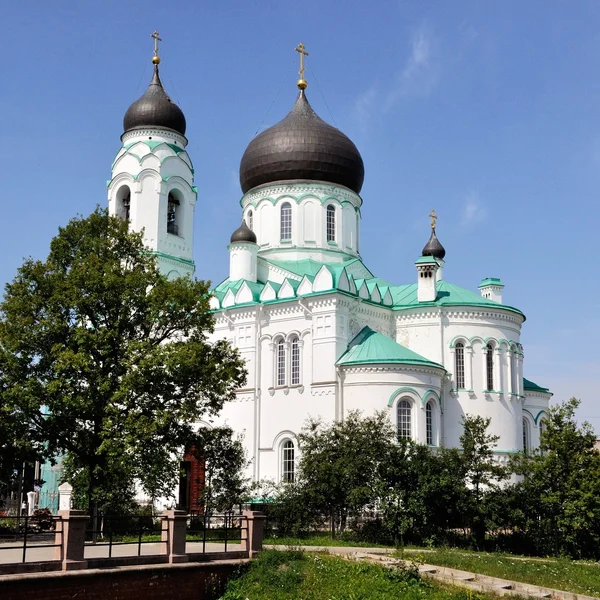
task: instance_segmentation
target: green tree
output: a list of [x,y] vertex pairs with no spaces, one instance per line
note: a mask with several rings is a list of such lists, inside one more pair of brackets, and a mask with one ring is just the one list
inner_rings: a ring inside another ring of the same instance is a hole
[[[147,485],[148,457],[152,457],[152,486],[167,489],[176,482],[178,456],[193,434],[193,423],[216,414],[246,380],[243,362],[226,341],[207,342],[214,324],[209,308],[209,283],[184,277],[169,281],[157,268],[155,257],[144,248],[141,234],[128,231],[128,223],[98,209],[87,218],[75,218],[53,238],[46,261],[26,259],[12,283],[8,284],[0,308],[0,346],[6,354],[4,373],[8,411],[16,411],[36,442],[46,444],[49,453],[68,452],[75,467],[88,471],[90,503],[95,506],[106,504],[115,491],[113,473],[125,473],[127,482],[135,478]],[[42,415],[42,406],[48,407],[48,414]]]
[[190,450],[198,460],[202,461],[204,468],[204,480],[201,488],[198,508],[202,509],[204,514],[210,514],[216,511],[231,511],[236,504],[241,504],[246,498],[250,488],[250,481],[245,475],[245,470],[249,463],[240,436],[235,436],[233,430],[229,427],[201,427],[195,436]]
[[322,512],[330,516],[333,536],[344,531],[348,517],[356,514],[377,501],[380,465],[388,454],[390,445],[395,443],[395,433],[387,415],[382,412],[363,418],[358,411],[348,413],[343,421],[327,426],[319,420],[309,420],[298,436],[301,452],[299,468],[299,484],[302,489],[304,500],[313,511]]
[[596,436],[590,424],[586,422],[579,424],[574,414],[581,401],[572,398],[566,402],[552,406],[544,420],[544,427],[538,451],[520,457],[518,470],[524,477],[517,490],[523,502],[523,526],[532,538],[539,552],[557,554],[567,554],[573,557],[587,557],[600,558],[600,454],[595,447]]
[[479,416],[467,415],[462,418],[463,433],[460,437],[460,443],[462,450],[462,464],[465,481],[467,485],[465,500],[465,512],[476,546],[481,549],[485,543],[488,498],[499,488],[500,483],[508,479],[510,473],[509,469],[497,463],[494,457],[494,450],[500,437],[487,432],[492,419]]
[[403,440],[396,444],[390,445],[387,456],[380,466],[380,503],[385,529],[390,533],[390,541],[397,544],[444,541],[449,530],[460,527],[462,523],[460,508],[466,492],[461,457],[457,450],[440,448],[434,452],[426,446]]

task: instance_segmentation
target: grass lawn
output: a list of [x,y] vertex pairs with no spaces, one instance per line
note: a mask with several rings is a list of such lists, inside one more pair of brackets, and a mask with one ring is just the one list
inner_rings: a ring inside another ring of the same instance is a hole
[[269,537],[264,539],[263,544],[268,545],[301,546],[354,547],[387,547],[383,545],[371,543],[348,540],[333,539],[328,535],[314,535],[312,536],[299,538],[287,537]]
[[221,600],[411,600],[486,600],[498,597],[452,587],[430,583],[421,579],[415,570],[387,569],[377,565],[349,562],[332,556],[306,553],[299,550],[280,551],[266,550],[236,578],[231,579]]
[[[558,559],[540,559],[525,557],[518,557],[508,554],[475,552],[458,549],[436,549],[424,553],[413,552],[402,554],[405,558],[439,566],[444,566],[491,576],[593,596],[600,596],[600,563],[594,563],[574,561],[562,558]],[[397,555],[402,555],[401,550]]]

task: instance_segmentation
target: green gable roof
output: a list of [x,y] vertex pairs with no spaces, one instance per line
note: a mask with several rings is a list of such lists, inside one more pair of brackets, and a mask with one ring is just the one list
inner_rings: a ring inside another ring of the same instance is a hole
[[354,338],[349,344],[347,349],[338,360],[336,364],[346,366],[362,364],[386,363],[404,364],[433,367],[444,369],[441,365],[429,360],[401,345],[388,337],[373,330],[366,325]]
[[525,378],[523,378],[523,382],[524,390],[529,391],[534,391],[542,393],[551,393],[548,388],[544,388],[529,380]]

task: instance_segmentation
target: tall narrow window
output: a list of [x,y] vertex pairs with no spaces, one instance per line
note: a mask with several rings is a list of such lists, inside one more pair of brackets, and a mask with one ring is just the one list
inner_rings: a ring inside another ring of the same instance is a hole
[[335,207],[332,205],[328,205],[326,215],[326,227],[327,241],[335,241],[336,236],[335,235]]
[[517,366],[517,358],[516,349],[512,348],[509,356],[511,372],[511,392],[515,394],[519,393],[517,382],[518,381]]
[[288,483],[294,482],[295,474],[295,450],[293,442],[291,440],[287,440],[282,447],[282,455],[281,459],[282,469],[282,481]]
[[434,435],[433,410],[433,406],[432,402],[428,402],[426,406],[426,439],[427,445],[432,446],[434,445]]
[[398,439],[411,439],[412,435],[412,406],[410,401],[406,400],[402,400],[398,402],[397,411],[397,427]]
[[250,229],[253,230],[253,211],[251,210],[249,210],[247,214],[247,224]]
[[465,389],[465,374],[464,351],[464,345],[462,342],[458,342],[455,346],[455,383],[457,389]]
[[546,431],[547,427],[546,423],[544,419],[542,419],[539,424],[539,428],[540,442],[541,442],[543,436],[545,431]]
[[124,216],[125,220],[130,220],[130,194],[129,192],[122,202],[123,204],[123,208]]
[[292,236],[292,208],[290,203],[286,202],[281,205],[280,220],[280,239],[283,241],[287,241],[291,240]]
[[527,419],[523,417],[522,421],[523,427],[523,452],[528,453],[530,446],[530,434],[529,423]]
[[168,198],[167,223],[167,232],[171,234],[178,235],[178,230],[177,215],[179,208],[179,200],[171,193],[169,193]]
[[277,344],[277,353],[276,358],[277,362],[276,367],[276,377],[278,386],[284,386],[286,382],[286,374],[285,372],[286,368],[285,343],[283,339],[280,339]]
[[291,341],[291,385],[300,385],[300,345],[298,337],[294,337]]
[[359,245],[360,237],[360,232],[359,228],[360,222],[360,218],[358,212],[356,212],[356,252],[359,253],[360,249],[360,243]]
[[490,391],[494,390],[494,355],[493,357],[494,349],[491,344],[487,344],[486,349],[486,376],[487,390]]

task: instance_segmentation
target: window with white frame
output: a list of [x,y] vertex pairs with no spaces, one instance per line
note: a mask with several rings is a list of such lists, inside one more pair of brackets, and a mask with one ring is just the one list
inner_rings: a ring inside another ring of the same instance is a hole
[[280,240],[285,241],[291,240],[292,236],[292,208],[290,202],[286,202],[281,205],[280,212]]
[[525,418],[522,419],[523,433],[523,452],[527,454],[531,446],[530,438],[530,428],[528,420]]
[[300,342],[299,337],[295,336],[290,340],[291,356],[291,385],[300,385]]
[[412,403],[408,400],[399,400],[397,407],[397,431],[398,439],[412,439]]
[[434,446],[434,411],[433,402],[429,401],[426,406],[426,442],[428,446]]
[[328,205],[326,211],[326,233],[328,242],[335,241],[336,237],[335,232],[335,207],[332,205]]
[[457,389],[465,389],[465,371],[464,348],[464,342],[458,342],[455,346],[455,384]]
[[494,347],[489,342],[486,346],[486,382],[487,386],[486,390],[490,391],[494,390]]
[[247,214],[247,224],[250,229],[253,230],[253,211],[251,210],[249,210]]
[[293,442],[291,440],[287,440],[282,444],[281,451],[281,481],[287,483],[293,483],[295,478],[295,450]]
[[285,341],[282,339],[278,339],[276,346],[276,378],[277,386],[284,386],[286,383],[286,362]]

